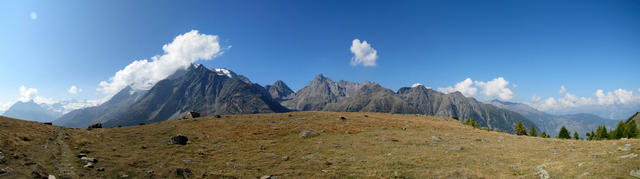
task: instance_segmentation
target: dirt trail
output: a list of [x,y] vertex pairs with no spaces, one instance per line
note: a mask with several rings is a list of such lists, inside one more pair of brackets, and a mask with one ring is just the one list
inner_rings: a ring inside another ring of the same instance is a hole
[[58,129],[57,135],[53,143],[54,143],[55,147],[53,148],[55,153],[55,157],[57,161],[53,162],[56,170],[55,173],[63,177],[79,178],[74,171],[74,167],[73,165],[77,159],[69,147],[67,141],[69,140],[64,138],[68,135],[66,135],[66,129],[60,128],[62,129]]

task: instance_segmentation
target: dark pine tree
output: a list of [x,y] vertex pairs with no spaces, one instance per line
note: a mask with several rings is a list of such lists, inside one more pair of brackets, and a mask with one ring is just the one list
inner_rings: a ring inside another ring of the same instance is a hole
[[630,121],[632,122],[627,123],[625,133],[626,131],[626,135],[624,135],[628,138],[637,138],[639,136],[639,132],[635,122],[634,121]]
[[522,121],[520,121],[515,125],[514,129],[514,133],[517,135],[527,135],[526,129],[523,124]]
[[574,131],[573,138],[576,140],[580,140],[580,138],[577,132],[578,131]]
[[542,132],[540,136],[540,137],[545,138],[549,138],[549,136],[545,133],[547,132]]
[[604,140],[609,139],[609,137],[606,127],[607,126],[601,125],[597,127],[596,133],[594,139],[595,140]]
[[566,128],[565,126],[562,126],[558,134],[558,138],[563,139],[569,139],[571,138],[570,134]]
[[531,136],[536,136],[538,135],[537,132],[536,126],[533,124],[531,124],[529,132],[530,137]]
[[626,137],[625,134],[626,133],[625,131],[627,127],[623,121],[619,121],[619,123],[617,125],[615,130],[611,131],[611,133],[610,137],[613,139],[618,139]]

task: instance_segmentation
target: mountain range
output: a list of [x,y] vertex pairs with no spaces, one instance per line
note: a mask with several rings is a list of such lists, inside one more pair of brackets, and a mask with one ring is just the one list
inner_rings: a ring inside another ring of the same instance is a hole
[[467,98],[459,92],[445,94],[425,87],[421,85],[414,87],[405,87],[400,89],[396,92],[383,87],[376,83],[370,82],[359,83],[343,81],[335,82],[319,73],[307,86],[297,92],[283,98],[282,104],[290,109],[304,111],[313,110],[317,111],[358,112],[374,112],[433,115],[447,117],[456,117],[464,121],[474,118],[479,125],[493,129],[498,129],[506,131],[512,131],[515,124],[520,121],[527,125],[533,124],[532,122],[520,114],[477,101],[473,98]]
[[586,133],[598,127],[598,125],[605,125],[610,128],[615,127],[618,120],[606,119],[593,114],[582,113],[562,115],[553,115],[538,110],[525,104],[520,103],[506,102],[498,100],[492,100],[489,104],[519,113],[535,123],[538,128],[553,136],[557,135],[562,126],[564,126],[573,133],[573,131],[577,131],[581,137],[586,137]]
[[[521,121],[528,127],[534,123],[540,131],[545,131],[549,134],[555,135],[561,126],[565,126],[572,131],[578,131],[581,135],[602,124],[609,126],[615,125],[615,121],[588,114],[554,115],[545,113],[521,103],[504,102],[496,100],[486,103],[481,102],[471,97],[466,97],[459,92],[444,93],[419,85],[412,87],[404,87],[394,91],[373,82],[356,83],[343,80],[336,82],[320,74],[315,77],[304,87],[296,92],[279,80],[271,85],[262,86],[252,82],[247,78],[226,69],[209,69],[201,65],[192,65],[188,68],[179,70],[165,79],[160,81],[149,90],[139,90],[126,87],[101,105],[74,110],[63,115],[59,114],[42,117],[32,116],[9,116],[24,119],[51,121],[56,125],[79,128],[95,123],[103,123],[104,127],[126,126],[157,122],[180,117],[183,112],[196,111],[202,115],[264,113],[296,111],[371,112],[432,115],[452,118],[456,117],[463,121],[474,119],[481,126],[511,132],[517,122]],[[38,104],[31,102],[28,106],[36,111],[28,114],[48,114],[47,110],[38,109]],[[16,104],[14,108],[18,109],[25,104]],[[12,108],[6,112],[12,111],[18,111]]]
[[25,102],[19,101],[12,105],[8,110],[3,113],[4,116],[21,119],[34,121],[41,122],[49,122],[61,116],[63,112],[50,109],[53,107],[46,104],[37,104],[32,100]]

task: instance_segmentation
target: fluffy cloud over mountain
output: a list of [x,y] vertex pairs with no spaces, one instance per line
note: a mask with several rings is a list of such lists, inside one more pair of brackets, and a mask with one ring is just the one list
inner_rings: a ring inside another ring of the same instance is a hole
[[470,77],[456,84],[452,87],[451,86],[444,88],[438,88],[438,91],[445,93],[451,93],[457,91],[461,92],[464,95],[468,97],[472,97],[476,95],[477,93],[477,88],[475,87],[473,87],[473,82]]
[[[451,86],[443,88],[438,88],[438,91],[446,93],[449,93],[457,91],[468,97],[477,97],[485,98],[490,99],[499,99],[505,101],[513,99],[515,95],[512,90],[509,86],[509,82],[502,77],[498,77],[486,82],[482,81],[473,81],[470,77],[454,85],[453,87]],[[481,90],[478,96],[477,96],[479,87]]]
[[501,100],[506,101],[510,100],[514,98],[514,94],[510,88],[508,88],[509,82],[505,80],[501,77],[499,77],[487,82],[477,81],[475,83],[476,85],[481,87],[483,89],[482,90],[481,94],[488,98],[492,98],[492,99],[496,98]]
[[633,91],[622,89],[618,89],[606,92],[601,89],[595,91],[592,97],[579,97],[569,92],[563,85],[559,92],[564,96],[557,98],[551,97],[544,99],[536,95],[533,96],[531,102],[525,102],[529,105],[542,111],[557,114],[580,113],[590,113],[599,115],[606,118],[617,119],[623,119],[628,117],[636,111],[640,109],[640,96],[633,94]]
[[209,60],[223,54],[224,49],[220,47],[218,36],[214,35],[200,34],[197,30],[193,30],[184,34],[177,36],[171,43],[166,44],[162,47],[164,54],[151,57],[151,59],[136,60],[117,72],[107,81],[101,81],[99,90],[110,96],[116,93],[128,85],[137,90],[145,90],[150,88],[157,82],[169,76],[179,69],[185,69],[191,64],[199,60]]

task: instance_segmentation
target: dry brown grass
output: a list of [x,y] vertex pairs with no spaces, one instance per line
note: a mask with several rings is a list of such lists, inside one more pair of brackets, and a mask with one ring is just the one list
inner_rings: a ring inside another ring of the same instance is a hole
[[[640,140],[586,141],[547,139],[480,130],[465,126],[454,120],[430,116],[375,113],[294,112],[293,113],[238,115],[224,116],[220,118],[208,117],[185,120],[173,120],[140,126],[90,130],[62,128],[4,118],[0,118],[1,153],[25,153],[28,158],[45,168],[50,174],[69,175],[59,171],[52,161],[65,159],[72,168],[74,177],[87,178],[113,178],[126,174],[133,178],[174,178],[177,168],[190,168],[193,178],[228,176],[243,178],[253,178],[265,175],[275,175],[287,178],[506,178],[536,178],[535,166],[544,165],[553,178],[575,178],[589,171],[587,178],[627,178],[629,171],[640,166],[640,158],[618,159],[618,157],[632,152],[640,153]],[[74,156],[82,151],[88,151],[90,157],[96,157],[99,161],[95,167],[105,167],[105,172],[82,168],[82,163]],[[8,158],[0,167],[7,165],[15,169],[16,176],[29,175],[33,167],[24,167],[18,162]],[[167,144],[168,137],[178,134],[189,136],[189,143],[183,146]],[[304,130],[314,130],[320,133],[318,137],[300,138],[297,134]],[[69,154],[64,154],[64,147],[54,148],[54,142],[67,142]],[[632,144],[632,151],[618,151],[625,144]],[[433,141],[430,136],[441,136],[443,141]],[[51,146],[56,150],[41,150],[42,146]],[[32,141],[21,141],[20,136],[28,136]],[[61,139],[65,132],[71,135],[68,140]],[[466,148],[460,151],[449,149],[461,146]],[[347,117],[345,121],[336,120],[341,116]],[[283,161],[282,156],[289,156],[289,161]],[[516,164],[517,170],[511,169]],[[144,173],[151,170],[153,174]]]

